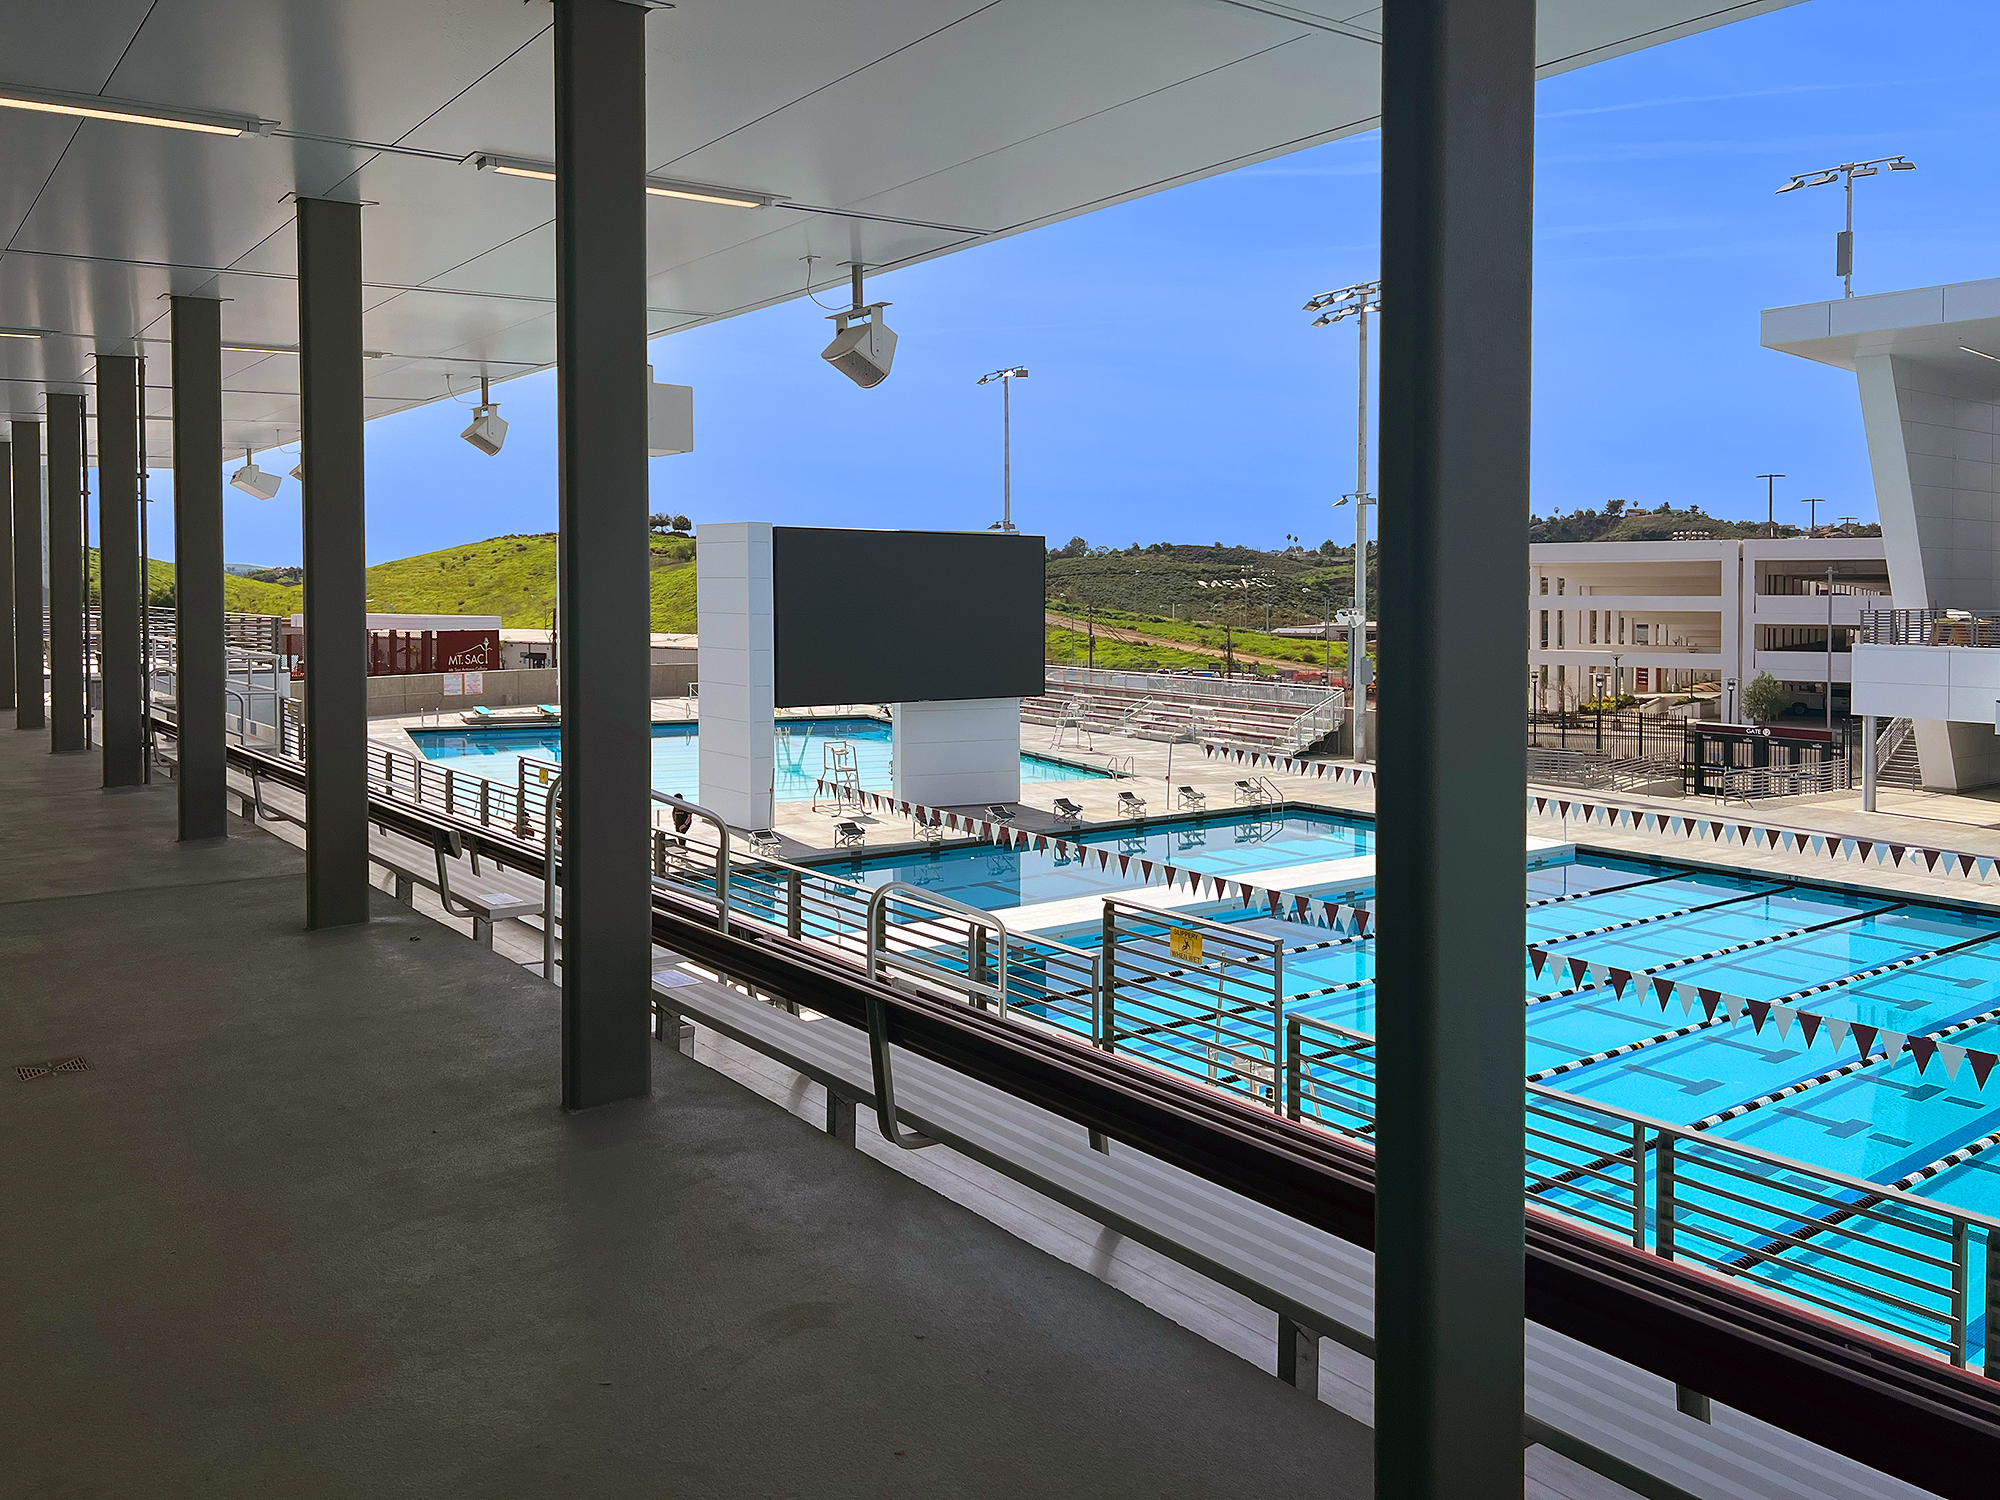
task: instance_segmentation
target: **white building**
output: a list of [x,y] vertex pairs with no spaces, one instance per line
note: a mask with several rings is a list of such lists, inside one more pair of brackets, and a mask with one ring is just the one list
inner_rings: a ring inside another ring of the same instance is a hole
[[1855,372],[1895,606],[1909,612],[1888,629],[1889,643],[1857,646],[1854,710],[1866,716],[1912,719],[1924,786],[1959,790],[2000,780],[1995,727],[2000,695],[2000,656],[1989,633],[1936,620],[1934,614],[2000,610],[2000,469],[1995,450],[2000,430],[2000,278],[1775,309],[1761,315],[1764,346]]
[[1834,707],[1844,709],[1848,691],[1851,636],[1864,609],[1888,607],[1889,582],[1882,537],[1821,538],[1545,543],[1530,547],[1530,665],[1535,704],[1542,711],[1573,707],[1616,679],[1622,691],[1716,697],[1719,715],[1736,721],[1741,684],[1768,670],[1810,709],[1824,710],[1830,601]]

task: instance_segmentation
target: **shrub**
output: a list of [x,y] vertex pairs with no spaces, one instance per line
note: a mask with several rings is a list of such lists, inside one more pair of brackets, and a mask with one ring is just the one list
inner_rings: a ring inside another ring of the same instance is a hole
[[1742,707],[1746,716],[1755,723],[1766,723],[1781,716],[1790,705],[1791,697],[1769,672],[1761,672],[1744,687],[1742,694]]

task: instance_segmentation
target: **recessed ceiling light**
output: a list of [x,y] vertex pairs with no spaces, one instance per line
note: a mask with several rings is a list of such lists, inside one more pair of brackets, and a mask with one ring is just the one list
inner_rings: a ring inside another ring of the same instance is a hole
[[153,126],[213,135],[234,136],[265,133],[275,124],[253,116],[176,107],[11,84],[0,84],[0,108]]
[[[767,208],[783,200],[781,195],[662,177],[649,177],[644,180],[647,195],[746,208]],[[467,159],[479,170],[505,175],[552,182],[556,180],[555,166],[551,163],[490,153],[478,153]]]

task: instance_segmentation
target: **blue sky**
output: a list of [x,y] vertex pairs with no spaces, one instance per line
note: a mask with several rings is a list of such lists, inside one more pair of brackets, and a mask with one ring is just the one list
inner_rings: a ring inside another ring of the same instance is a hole
[[[1379,139],[1371,134],[1165,193],[872,280],[902,338],[892,378],[872,392],[855,389],[816,357],[830,327],[804,300],[656,342],[657,377],[696,386],[697,452],[652,462],[653,507],[708,521],[755,519],[823,525],[981,527],[999,515],[999,393],[974,379],[1003,363],[1031,367],[1014,400],[1014,517],[1022,529],[1112,545],[1163,540],[1279,545],[1352,533],[1328,504],[1352,484],[1355,356],[1352,323],[1316,330],[1298,306],[1313,292],[1378,275]],[[1810,0],[1793,8],[1552,80],[1539,88],[1534,494],[1539,513],[1625,498],[1634,505],[1697,504],[1723,517],[1763,516],[1762,471],[1780,470],[1779,518],[1802,522],[1807,494],[1829,498],[1825,516],[1875,517],[1852,376],[1757,347],[1759,309],[1839,295],[1831,261],[1842,201],[1837,186],[1773,196],[1789,173],[1904,151],[1920,168],[1857,185],[1857,292],[2000,275],[1991,148],[2000,8],[1978,0],[1905,0],[1890,13],[1875,0]],[[369,557],[376,562],[488,536],[555,528],[554,385],[545,373],[497,389],[512,430],[502,456],[488,460],[457,440],[464,410],[437,406],[369,424]],[[266,505],[228,490],[229,560],[275,564],[299,560],[297,485]],[[170,535],[168,507],[156,505],[153,536]]]

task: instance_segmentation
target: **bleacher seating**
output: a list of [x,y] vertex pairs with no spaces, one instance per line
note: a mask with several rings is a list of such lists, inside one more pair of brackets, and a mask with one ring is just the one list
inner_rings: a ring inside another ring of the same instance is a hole
[[1300,706],[1214,691],[1215,679],[1202,679],[1206,691],[1198,696],[1184,689],[1176,695],[1176,678],[1162,673],[1148,678],[1146,688],[1093,684],[1088,687],[1050,682],[1047,695],[1022,699],[1023,725],[1045,727],[1052,735],[1065,719],[1075,719],[1094,733],[1113,733],[1146,740],[1163,741],[1181,738],[1191,732],[1202,741],[1290,755],[1305,749],[1296,726],[1304,709]]

